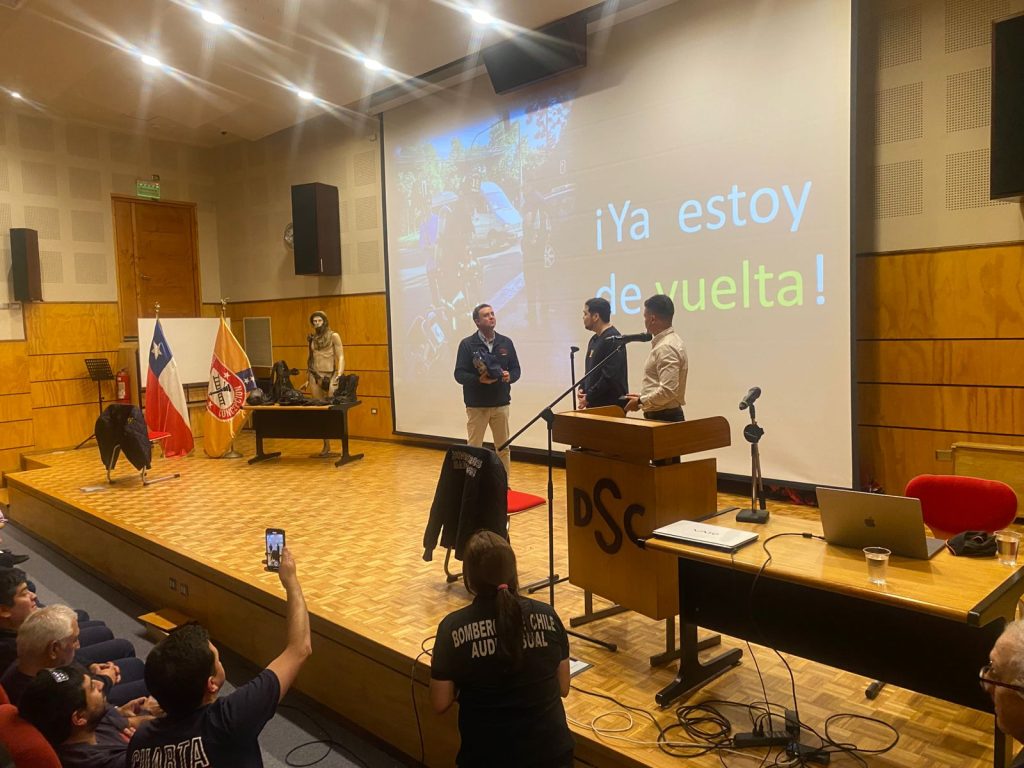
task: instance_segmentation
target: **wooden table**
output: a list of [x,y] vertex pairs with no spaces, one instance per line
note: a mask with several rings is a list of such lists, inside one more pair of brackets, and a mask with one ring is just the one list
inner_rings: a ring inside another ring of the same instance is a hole
[[336,467],[361,459],[364,454],[349,454],[348,411],[362,402],[357,400],[351,403],[320,406],[244,406],[244,410],[251,413],[253,427],[256,433],[256,455],[247,462],[251,464],[279,457],[281,452],[264,452],[263,441],[266,437],[324,439],[340,439],[342,446],[342,455],[335,463]]
[[[738,663],[742,650],[731,649],[702,664],[696,650],[698,626],[986,712],[993,712],[992,701],[978,684],[978,673],[1006,622],[1012,620],[1024,586],[1020,569],[1000,565],[995,558],[976,559],[954,556],[945,549],[928,561],[891,557],[885,586],[869,584],[864,557],[860,550],[835,547],[801,533],[821,534],[820,524],[773,514],[767,525],[739,524],[731,514],[708,522],[760,533],[759,540],[732,555],[661,539],[648,539],[645,547],[678,556],[680,630],[682,653],[677,678],[655,696],[662,707],[679,697],[689,695]],[[995,743],[996,765],[1006,764],[1008,741],[997,730]],[[757,576],[767,557],[764,544],[773,557],[769,565]],[[775,534],[790,534],[770,541]]]

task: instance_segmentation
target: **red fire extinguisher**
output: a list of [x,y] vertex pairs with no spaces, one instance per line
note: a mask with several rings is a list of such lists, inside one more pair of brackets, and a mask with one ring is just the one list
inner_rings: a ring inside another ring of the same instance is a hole
[[131,403],[130,390],[130,377],[127,368],[122,368],[115,374],[116,390],[116,402]]

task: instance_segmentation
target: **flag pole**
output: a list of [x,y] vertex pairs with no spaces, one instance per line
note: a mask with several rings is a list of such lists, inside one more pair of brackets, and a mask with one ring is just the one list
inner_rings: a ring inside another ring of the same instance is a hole
[[[227,452],[220,457],[226,459],[243,458],[243,454],[235,450],[233,439]],[[222,297],[220,301],[221,307],[221,316],[222,322],[226,322],[226,310],[229,297]]]

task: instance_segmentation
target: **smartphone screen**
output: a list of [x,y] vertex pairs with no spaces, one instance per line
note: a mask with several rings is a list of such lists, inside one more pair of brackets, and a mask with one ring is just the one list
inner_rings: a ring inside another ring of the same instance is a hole
[[265,546],[267,566],[269,570],[278,571],[280,566],[282,553],[285,546],[285,532],[283,529],[267,528],[265,534]]

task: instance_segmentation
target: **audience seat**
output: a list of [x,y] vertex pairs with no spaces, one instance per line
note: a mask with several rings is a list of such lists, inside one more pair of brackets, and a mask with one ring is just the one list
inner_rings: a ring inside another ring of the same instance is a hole
[[3,703],[0,707],[0,742],[7,750],[18,768],[61,768],[61,764],[55,751],[38,730],[19,716],[15,706]]
[[1017,503],[1016,495],[1010,486],[1003,482],[972,477],[948,475],[920,475],[910,480],[904,495],[920,499],[924,521],[937,538],[948,539],[967,530],[981,530],[992,532],[1004,528],[1012,523],[1016,517]]

